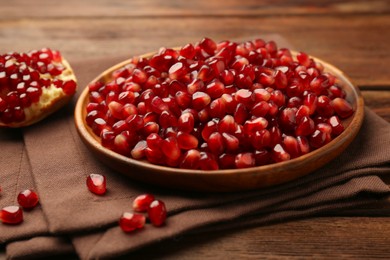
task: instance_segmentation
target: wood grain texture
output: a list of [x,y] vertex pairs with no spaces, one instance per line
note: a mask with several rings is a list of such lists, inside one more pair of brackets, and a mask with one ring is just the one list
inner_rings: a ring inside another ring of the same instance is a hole
[[201,234],[181,237],[155,245],[151,248],[130,254],[133,258],[162,259],[195,259],[210,258],[217,259],[232,258],[245,259],[249,258],[260,259],[373,259],[389,259],[390,251],[388,250],[390,223],[387,218],[347,217],[340,217],[336,218],[322,217],[265,226],[240,230],[232,230],[215,233]]
[[[131,56],[145,53],[156,50],[162,46],[179,46],[189,42],[195,42],[206,36],[219,40],[238,38],[244,38],[251,39],[261,34],[276,33],[284,36],[298,49],[323,59],[344,71],[360,87],[385,89],[390,85],[390,67],[385,65],[390,63],[390,20],[388,15],[364,16],[356,16],[349,17],[347,23],[344,16],[330,17],[319,17],[311,16],[243,18],[231,17],[216,18],[210,17],[200,19],[194,18],[160,18],[157,23],[155,18],[103,18],[99,19],[77,18],[47,18],[36,20],[15,20],[0,21],[0,52],[13,51],[26,51],[46,46],[61,50],[65,57],[71,61],[76,59],[122,55],[124,59]],[[339,24],[343,24],[342,30]]]
[[286,15],[328,15],[341,14],[345,15],[374,13],[378,14],[390,12],[390,3],[386,0],[374,0],[370,1],[360,0],[342,0],[318,1],[302,0],[296,1],[274,0],[245,0],[247,1],[227,0],[222,1],[214,0],[180,1],[180,0],[167,1],[155,0],[134,0],[130,1],[114,0],[106,0],[84,1],[75,0],[61,1],[41,0],[37,1],[25,0],[13,0],[11,1],[0,1],[0,9],[5,13],[0,19],[5,19],[9,18],[14,19],[31,18],[54,17],[125,17],[178,16],[182,17],[195,16],[201,17],[208,16],[233,16]]

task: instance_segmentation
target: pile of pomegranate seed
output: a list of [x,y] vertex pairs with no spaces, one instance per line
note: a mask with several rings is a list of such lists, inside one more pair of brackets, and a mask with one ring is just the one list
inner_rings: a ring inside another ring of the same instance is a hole
[[28,189],[26,189],[18,194],[17,198],[18,204],[22,207],[12,205],[13,206],[7,206],[1,209],[0,214],[0,221],[5,224],[9,224],[14,225],[19,224],[24,221],[23,220],[23,211],[21,207],[27,210],[30,210],[34,208],[38,204],[39,200],[37,193],[32,190]]
[[72,97],[76,90],[76,79],[68,63],[64,60],[59,52],[45,47],[44,49],[31,51],[27,53],[18,53],[14,52],[0,55],[0,125],[11,127],[18,127],[28,125],[39,121],[65,103]]
[[86,121],[96,135],[100,136],[102,145],[121,154],[138,160],[144,158],[151,163],[189,169],[211,170],[259,166],[289,160],[310,152],[323,146],[344,131],[342,120],[351,116],[354,111],[336,77],[324,70],[322,65],[301,51],[295,57],[290,50],[284,48],[278,49],[274,41],[267,42],[258,39],[241,43],[226,41],[216,43],[207,37],[194,45],[188,44],[178,50],[163,48],[150,58],[134,57],[129,64],[113,72],[110,82],[94,82],[89,85],[89,102],[86,108],[87,112]]
[[[148,218],[153,226],[159,227],[164,224],[167,216],[167,212],[164,201],[154,199],[156,198],[151,194],[143,194],[138,196],[137,196],[133,202],[133,210],[137,212],[147,212]],[[124,212],[119,221],[119,225],[121,229],[125,232],[130,232],[144,227],[146,221],[146,217],[143,214],[130,212]]]

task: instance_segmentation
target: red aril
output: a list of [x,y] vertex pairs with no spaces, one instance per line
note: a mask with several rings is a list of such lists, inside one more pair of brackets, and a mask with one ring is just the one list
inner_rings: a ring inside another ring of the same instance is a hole
[[0,218],[1,222],[5,224],[9,224],[13,225],[21,223],[23,220],[23,212],[21,208],[17,206],[8,206],[3,208],[2,208],[0,212]]
[[150,221],[153,225],[157,227],[162,226],[165,222],[167,215],[167,211],[165,205],[165,203],[160,200],[154,200],[150,205],[147,211],[148,213],[148,217]]
[[7,127],[21,127],[33,124],[43,119],[63,106],[68,103],[75,93],[77,85],[75,76],[68,62],[56,51],[45,48],[37,51],[31,51],[27,53],[10,53],[0,55],[0,126]]
[[123,213],[119,221],[119,225],[122,230],[127,233],[130,232],[143,228],[145,224],[146,220],[145,216],[141,214],[134,213],[128,212],[124,212],[126,213]]
[[133,209],[138,212],[146,212],[148,209],[150,205],[155,199],[154,195],[150,194],[141,194],[143,195],[139,195],[134,199],[133,204]]
[[39,200],[37,193],[35,191],[28,189],[26,189],[18,194],[17,198],[19,205],[23,207],[25,209],[31,209],[35,207],[38,204]]
[[86,183],[89,190],[91,192],[98,195],[104,195],[106,192],[106,177],[102,175],[98,174],[90,174],[87,178]]

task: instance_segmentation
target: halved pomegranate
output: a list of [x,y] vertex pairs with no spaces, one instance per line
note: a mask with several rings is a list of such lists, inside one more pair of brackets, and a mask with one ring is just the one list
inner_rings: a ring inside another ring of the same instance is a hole
[[211,39],[205,38],[193,45],[189,43],[180,49],[161,48],[157,53],[148,57],[136,57],[130,60],[128,64],[114,71],[108,81],[94,82],[89,85],[89,102],[87,106],[86,121],[96,135],[101,138],[102,145],[125,156],[138,160],[145,159],[151,163],[188,169],[213,170],[232,168],[245,168],[286,161],[308,153],[325,145],[344,131],[343,120],[354,114],[354,108],[348,101],[339,80],[325,69],[320,63],[303,52],[296,53],[284,48],[279,50],[273,41],[268,42],[258,39],[241,43],[226,41],[216,43]]
[[61,55],[59,51],[44,48],[40,50],[34,50],[27,53],[18,53],[14,52],[0,55],[0,126],[13,128],[27,126],[36,123],[51,114],[70,101],[76,90],[76,78],[69,64]]

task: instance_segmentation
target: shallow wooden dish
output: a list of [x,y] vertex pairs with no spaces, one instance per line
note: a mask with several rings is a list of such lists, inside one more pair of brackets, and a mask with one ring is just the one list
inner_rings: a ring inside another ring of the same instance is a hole
[[[344,121],[345,131],[339,136],[326,145],[312,152],[289,161],[251,168],[210,171],[180,169],[162,166],[154,165],[144,161],[139,161],[123,156],[104,147],[100,143],[100,138],[95,135],[86,123],[85,119],[86,115],[86,106],[88,102],[88,88],[85,88],[78,100],[75,110],[75,123],[80,137],[92,153],[101,161],[118,172],[140,181],[165,187],[184,190],[223,192],[237,191],[258,189],[288,182],[313,172],[326,164],[343,152],[356,136],[362,124],[364,115],[364,101],[359,91],[351,82],[344,73],[335,67],[317,58],[313,58],[323,64],[326,70],[334,74],[340,80],[340,84],[347,94],[347,98],[354,108],[355,112],[352,117]],[[92,81],[94,82],[99,80],[108,81],[113,71],[129,63],[129,59],[116,65],[108,69]],[[153,54],[146,54],[141,57],[148,57]]]

